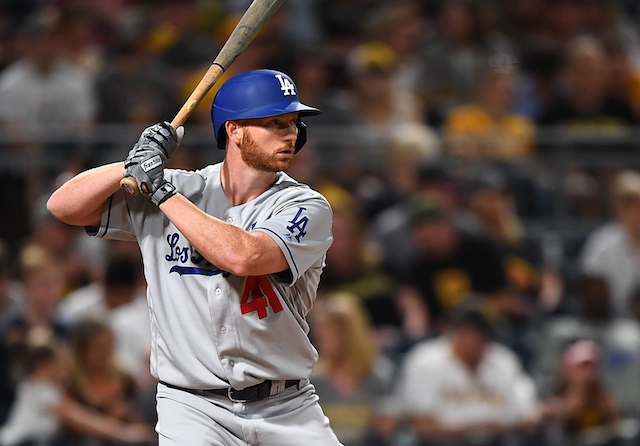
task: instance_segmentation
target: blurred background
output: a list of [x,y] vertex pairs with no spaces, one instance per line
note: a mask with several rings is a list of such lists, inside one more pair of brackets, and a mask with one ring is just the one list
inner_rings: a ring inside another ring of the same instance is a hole
[[[308,118],[309,140],[288,173],[323,193],[334,209],[334,238],[311,319],[311,337],[321,356],[313,378],[324,409],[344,446],[503,445],[640,445],[640,59],[640,4],[635,0],[289,0],[223,76],[257,68],[280,69],[294,77],[301,100],[322,110],[320,116]],[[140,256],[137,244],[91,239],[82,230],[57,222],[44,207],[52,190],[83,169],[124,158],[144,127],[174,117],[246,9],[249,0],[0,0],[0,445],[154,445],[155,381],[147,372],[150,337]],[[189,119],[182,147],[170,162],[173,168],[193,169],[222,160],[224,152],[216,148],[209,114],[215,86]]]

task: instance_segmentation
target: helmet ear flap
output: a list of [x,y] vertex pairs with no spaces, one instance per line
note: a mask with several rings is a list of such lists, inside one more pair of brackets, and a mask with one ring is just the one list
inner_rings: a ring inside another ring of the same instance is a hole
[[226,132],[224,124],[220,127],[216,140],[217,142],[217,147],[220,149],[225,150],[226,146]]
[[298,130],[297,138],[295,144],[295,149],[294,153],[296,153],[303,147],[307,140],[307,125],[302,121],[299,118],[296,122],[296,126]]

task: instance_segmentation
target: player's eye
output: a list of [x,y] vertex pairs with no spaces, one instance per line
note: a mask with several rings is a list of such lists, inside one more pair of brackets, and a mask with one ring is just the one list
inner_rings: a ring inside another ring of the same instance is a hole
[[275,119],[271,120],[269,124],[275,128],[279,129],[280,130],[285,130],[295,125],[295,120],[286,120],[279,118],[273,118]]

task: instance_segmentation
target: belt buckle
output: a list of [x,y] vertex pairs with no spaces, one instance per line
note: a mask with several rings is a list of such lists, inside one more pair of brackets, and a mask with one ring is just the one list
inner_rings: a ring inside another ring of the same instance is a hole
[[229,399],[230,400],[235,403],[245,403],[249,400],[245,399],[235,399],[232,395],[234,389],[231,387],[230,386],[227,390],[227,395]]
[[278,395],[286,390],[286,380],[273,380],[271,382],[269,395],[272,396]]

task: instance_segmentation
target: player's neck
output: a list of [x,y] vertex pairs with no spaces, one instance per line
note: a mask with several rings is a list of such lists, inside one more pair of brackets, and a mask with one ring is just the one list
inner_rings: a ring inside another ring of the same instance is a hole
[[251,168],[244,163],[240,163],[225,159],[221,168],[221,183],[224,192],[232,206],[236,206],[248,202],[262,194],[271,187],[275,180],[275,173],[256,170]]

